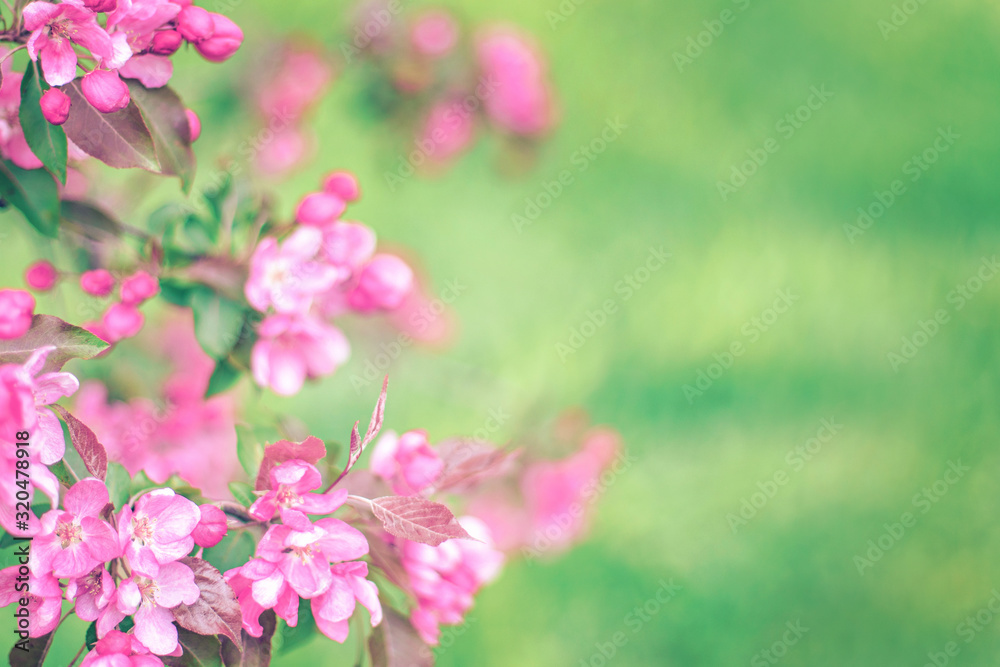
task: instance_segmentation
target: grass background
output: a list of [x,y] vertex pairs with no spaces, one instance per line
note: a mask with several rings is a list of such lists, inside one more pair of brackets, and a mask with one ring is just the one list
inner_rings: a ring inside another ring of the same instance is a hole
[[[440,665],[603,665],[597,646],[623,631],[627,642],[609,663],[634,666],[771,664],[759,653],[781,640],[787,622],[800,621],[809,631],[779,659],[782,665],[922,665],[953,640],[961,651],[949,664],[1000,664],[1000,621],[984,623],[967,644],[958,624],[984,607],[1000,583],[997,465],[999,280],[990,281],[959,311],[947,298],[998,251],[996,170],[1000,139],[997,123],[1000,11],[980,2],[926,3],[885,39],[878,24],[893,14],[892,1],[823,3],[584,1],[553,29],[546,15],[558,2],[443,3],[471,22],[510,20],[534,34],[548,51],[564,117],[533,169],[513,179],[497,175],[497,142],[486,139],[443,176],[409,179],[392,193],[384,178],[403,146],[356,107],[363,74],[348,66],[314,115],[319,158],[278,188],[285,211],[331,167],[357,171],[365,196],[350,214],[422,257],[436,292],[455,279],[468,288],[453,305],[461,323],[459,339],[445,352],[411,349],[393,364],[387,425],[396,429],[427,428],[434,440],[482,428],[492,408],[510,413],[496,439],[540,430],[547,418],[575,404],[620,430],[637,462],[605,492],[589,542],[555,560],[514,564],[479,598],[466,629],[438,653]],[[177,87],[203,118],[204,138],[197,144],[203,183],[217,154],[234,154],[253,123],[225,100],[254,51],[285,30],[338,49],[348,5],[317,0],[240,3],[223,10],[246,28],[247,48],[226,65],[208,67],[189,54],[178,58]],[[353,359],[339,374],[274,407],[298,413],[318,436],[344,438],[355,419],[366,418],[377,389],[355,392],[349,380],[389,337],[356,344]],[[518,233],[510,219],[615,118],[628,127],[531,226]],[[862,235],[850,241],[843,227],[903,173],[905,162],[932,146],[939,129],[951,127],[961,137]],[[800,297],[706,392],[690,403],[681,390],[735,341],[749,342],[741,329],[770,306],[781,288]],[[4,217],[4,283],[16,285],[35,243],[12,214]],[[621,307],[578,352],[561,361],[555,347],[608,297]],[[952,318],[910,362],[894,370],[886,357],[942,307]],[[716,184],[772,136],[781,148],[725,202]],[[854,560],[907,510],[918,520],[876,564],[860,575]],[[779,470],[789,479],[747,525],[732,531],[726,517]],[[355,649],[320,640],[290,653],[276,664],[349,664]],[[625,303],[613,288],[661,244],[673,258]],[[790,139],[778,133],[775,124],[806,101],[815,85],[834,94]],[[793,470],[785,455],[815,435],[824,417],[844,426],[800,471]],[[726,9],[735,19],[681,72],[674,55]],[[971,469],[924,514],[913,500],[958,460]],[[683,589],[634,633],[628,616],[672,578]],[[70,626],[48,664],[64,664],[79,645]],[[170,183],[156,188],[151,204],[177,194]]]

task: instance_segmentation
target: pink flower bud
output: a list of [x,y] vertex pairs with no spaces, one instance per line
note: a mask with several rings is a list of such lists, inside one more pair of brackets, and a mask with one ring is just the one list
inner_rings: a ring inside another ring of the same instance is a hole
[[219,14],[211,13],[213,29],[211,37],[195,43],[196,50],[207,60],[214,62],[223,62],[233,55],[241,46],[243,39],[243,32],[235,23],[226,17]]
[[80,285],[83,291],[88,294],[99,297],[104,297],[111,293],[114,287],[115,281],[111,273],[104,269],[97,269],[89,271],[83,273],[80,278]]
[[144,316],[135,306],[122,303],[117,303],[110,306],[103,316],[101,322],[101,327],[106,336],[105,341],[114,342],[135,336],[142,329],[144,322]]
[[200,136],[201,132],[201,126],[200,119],[194,111],[190,109],[185,109],[190,129],[190,140],[193,144]]
[[2,289],[0,293],[0,339],[15,339],[25,334],[31,326],[35,301],[31,294],[23,290]]
[[84,0],[83,3],[87,8],[94,12],[101,13],[109,13],[114,11],[117,7],[117,0]]
[[411,42],[418,53],[432,57],[442,56],[450,51],[456,43],[458,36],[458,30],[455,20],[445,11],[432,11],[420,17],[413,26],[411,33]]
[[193,541],[201,547],[209,548],[218,544],[227,533],[227,519],[223,511],[214,505],[203,505],[199,506],[200,514],[200,520],[192,533]]
[[346,203],[338,196],[325,192],[307,194],[300,202],[296,210],[295,218],[297,222],[307,225],[322,225],[336,220],[346,209]]
[[193,43],[200,42],[211,37],[214,31],[212,16],[208,11],[200,7],[189,5],[180,12],[177,19],[178,30],[185,39]]
[[120,291],[120,296],[124,305],[138,305],[156,295],[159,290],[159,286],[158,279],[144,271],[139,271],[123,281]]
[[183,41],[183,37],[181,33],[175,30],[161,30],[154,34],[150,50],[154,55],[170,55],[176,52]]
[[335,171],[330,174],[324,179],[323,186],[324,192],[335,195],[346,202],[352,202],[357,200],[360,195],[359,185],[357,179],[352,173],[345,171]]
[[69,114],[71,104],[71,100],[68,95],[58,88],[50,88],[42,94],[40,101],[40,106],[44,116],[48,122],[54,125],[61,125],[66,122]]
[[348,303],[352,309],[363,312],[379,309],[389,310],[399,306],[412,289],[414,277],[412,270],[403,260],[396,256],[385,254],[376,254],[362,271],[357,286],[348,295]]
[[129,104],[130,98],[129,90],[116,71],[108,70],[94,70],[83,77],[81,86],[84,97],[97,109],[103,113],[111,113],[122,109]]
[[45,260],[40,260],[29,266],[25,273],[25,281],[29,288],[34,290],[43,292],[51,290],[55,285],[58,279],[58,273],[55,267],[49,262]]

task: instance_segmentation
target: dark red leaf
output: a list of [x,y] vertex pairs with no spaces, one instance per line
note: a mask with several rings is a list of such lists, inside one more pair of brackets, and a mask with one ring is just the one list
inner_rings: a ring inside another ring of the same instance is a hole
[[19,338],[8,340],[0,340],[0,365],[14,363],[22,364],[39,348],[45,346],[55,346],[55,350],[51,350],[40,373],[57,372],[68,361],[75,358],[90,359],[107,349],[109,344],[81,328],[70,324],[54,316],[38,314],[34,316],[29,331]]
[[[9,654],[9,664],[13,667],[41,667],[50,648],[54,635],[54,631],[42,636],[23,640],[15,636],[15,643]],[[27,650],[23,650],[17,645],[26,646]]]
[[226,667],[266,667],[270,664],[272,651],[272,643],[277,624],[275,612],[269,609],[263,612],[260,617],[260,624],[263,630],[261,638],[254,637],[245,631],[242,632],[243,648],[241,653],[231,641],[223,640],[221,654],[223,662]]
[[443,461],[444,465],[434,485],[435,491],[456,491],[487,478],[501,475],[508,471],[511,463],[518,457],[521,451],[509,451],[482,441],[462,439],[452,439],[437,446],[436,451]]
[[349,456],[347,464],[337,480],[342,479],[352,468],[359,459],[365,447],[377,434],[382,427],[387,393],[388,375],[384,379],[382,389],[371,418],[369,425],[363,440],[360,436],[358,428],[359,422],[356,422],[351,434]]
[[373,667],[432,667],[434,663],[434,655],[430,647],[424,643],[407,619],[391,609],[385,609],[383,621],[374,630],[369,640],[369,648]]
[[147,89],[136,80],[127,80],[132,100],[138,108],[153,140],[156,153],[163,174],[180,176],[185,192],[190,186],[195,170],[195,159],[191,146],[191,131],[184,105],[174,91],[165,86],[157,89]]
[[421,497],[388,496],[371,500],[373,511],[387,532],[397,537],[436,546],[452,538],[473,539],[459,523],[451,511],[445,505],[431,501]]
[[98,440],[94,432],[60,405],[55,404],[51,406],[60,416],[67,425],[72,443],[79,454],[87,470],[95,477],[103,481],[106,477],[108,462],[106,450]]
[[140,168],[160,173],[160,165],[151,135],[136,104],[132,101],[121,111],[105,114],[94,108],[82,93],[81,79],[76,79],[61,88],[71,99],[71,106],[68,118],[63,127],[68,137],[83,151],[110,166],[118,168]]
[[242,617],[239,604],[232,589],[218,570],[206,561],[199,558],[187,557],[180,560],[193,570],[195,577],[195,582],[201,592],[201,597],[192,605],[180,605],[172,610],[175,619],[180,626],[200,635],[223,635],[232,640],[242,651]]
[[326,455],[326,447],[321,439],[310,436],[300,443],[295,443],[285,440],[270,444],[265,447],[264,455],[256,481],[255,489],[260,490],[269,490],[271,486],[269,474],[272,468],[288,460],[299,459],[314,464]]

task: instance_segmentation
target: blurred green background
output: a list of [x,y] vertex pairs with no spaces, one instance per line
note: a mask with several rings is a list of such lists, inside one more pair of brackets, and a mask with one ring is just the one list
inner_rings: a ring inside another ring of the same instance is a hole
[[[447,634],[438,664],[495,666],[896,665],[951,664],[1000,665],[1000,624],[989,611],[967,626],[1000,587],[1000,533],[994,529],[997,506],[1000,280],[985,280],[960,310],[953,289],[969,283],[998,249],[998,94],[1000,11],[988,2],[895,3],[916,12],[886,37],[878,22],[893,20],[894,2],[778,3],[761,0],[562,2],[566,20],[550,25],[558,1],[442,2],[468,22],[510,21],[534,34],[549,54],[563,120],[532,170],[513,179],[497,175],[495,140],[482,141],[452,169],[434,178],[412,177],[392,193],[383,174],[395,166],[400,142],[357,109],[362,74],[348,66],[313,116],[319,139],[317,160],[278,188],[285,211],[331,167],[357,171],[365,197],[349,214],[422,257],[435,294],[453,279],[468,287],[453,305],[461,324],[457,342],[444,352],[410,349],[392,365],[387,427],[428,429],[433,440],[482,428],[493,408],[512,416],[493,436],[499,441],[539,429],[560,410],[582,404],[597,422],[618,427],[636,461],[602,496],[589,541],[557,559],[515,563],[480,596],[464,632]],[[237,2],[218,7],[243,26],[249,38],[242,53],[222,66],[207,66],[190,54],[179,58],[175,85],[203,119],[204,135],[196,146],[205,180],[218,154],[235,154],[254,123],[225,100],[253,52],[287,30],[336,48],[346,27],[349,4],[319,0]],[[349,381],[392,335],[356,344],[352,361],[334,376],[276,407],[298,413],[318,436],[342,439],[368,413],[378,387],[356,392]],[[576,178],[531,225],[518,232],[510,219],[566,168]],[[356,650],[321,639],[290,653],[276,664],[349,664]],[[579,350],[562,360],[556,349],[608,298],[619,307]],[[34,252],[20,225],[5,241],[4,284],[15,284]],[[608,119],[620,119],[627,128],[581,173],[572,161],[575,152],[599,136]],[[772,138],[780,148],[725,200],[718,185]],[[651,246],[673,254],[627,301],[614,286],[645,263]],[[861,236],[844,231],[899,178],[906,190]],[[948,318],[907,363],[893,367],[889,359],[941,308]],[[915,182],[910,162],[949,128],[959,136]],[[780,123],[824,86],[831,96],[791,133]],[[842,426],[807,462],[788,452],[808,445],[826,418]],[[682,589],[639,623],[635,611],[672,580]],[[709,28],[699,55],[679,68],[676,57]],[[787,313],[768,313],[780,289],[798,297]],[[66,638],[48,664],[65,664],[80,642]],[[745,348],[728,369],[710,368],[737,341]],[[684,396],[702,372],[718,375],[700,396]],[[859,573],[859,562],[881,538],[885,554]],[[734,523],[744,501],[761,505],[745,525]],[[960,479],[933,485],[957,462],[969,468]],[[158,187],[152,205],[178,192],[172,183]],[[906,511],[916,524],[895,528]]]

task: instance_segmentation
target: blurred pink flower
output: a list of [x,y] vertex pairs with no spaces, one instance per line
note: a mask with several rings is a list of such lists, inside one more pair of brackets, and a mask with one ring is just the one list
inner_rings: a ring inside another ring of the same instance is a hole
[[480,36],[477,47],[479,63],[485,79],[494,86],[494,90],[484,98],[484,105],[487,115],[497,124],[515,134],[528,135],[540,134],[549,128],[553,121],[553,107],[544,58],[536,47],[521,34],[510,28],[495,28]]
[[18,338],[26,333],[31,325],[35,303],[34,296],[23,290],[0,289],[0,339],[13,339]]
[[376,254],[360,272],[357,284],[347,296],[347,302],[352,309],[361,312],[369,312],[375,310],[390,310],[399,306],[413,287],[414,278],[412,269],[398,256],[386,254]]
[[316,260],[323,241],[321,230],[310,227],[300,227],[280,244],[274,237],[265,238],[258,245],[251,259],[250,274],[245,287],[245,293],[250,304],[260,311],[265,313],[270,307],[280,313],[305,313],[316,295],[330,288],[338,279],[337,269]]
[[448,12],[441,10],[433,10],[423,14],[416,19],[412,27],[410,36],[412,45],[417,52],[423,55],[433,57],[439,57],[450,52],[457,42],[458,38],[458,26],[454,19]]
[[260,338],[254,345],[251,356],[252,375],[259,386],[271,388],[276,394],[288,396],[296,394],[302,387],[306,378],[317,378],[331,374],[350,357],[350,347],[348,341],[338,328],[312,316],[303,317],[278,314],[266,318],[258,327]]
[[25,272],[25,281],[29,288],[38,291],[49,291],[54,287],[58,279],[58,273],[55,267],[49,262],[45,260],[40,260],[31,264]]
[[385,432],[376,443],[370,462],[371,471],[389,482],[395,495],[418,495],[433,485],[444,467],[444,462],[428,444],[426,430],[411,430],[398,436],[392,431]]

